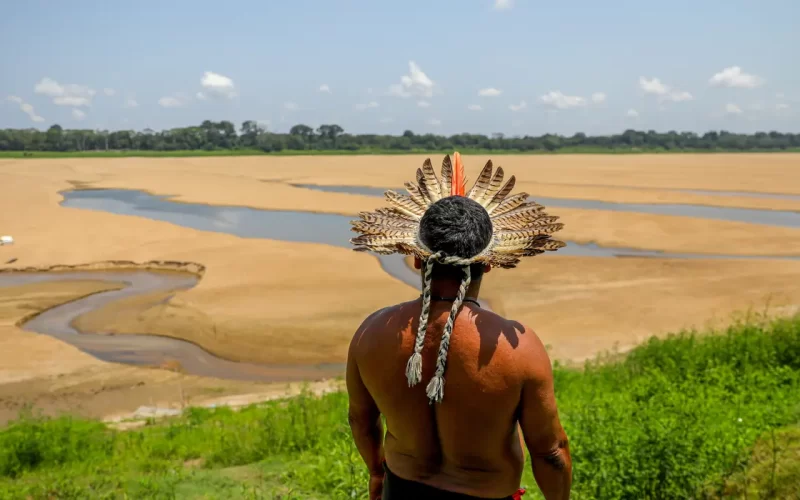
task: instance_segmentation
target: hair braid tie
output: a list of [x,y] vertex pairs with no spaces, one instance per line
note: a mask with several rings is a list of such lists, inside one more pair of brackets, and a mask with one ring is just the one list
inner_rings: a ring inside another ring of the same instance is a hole
[[444,372],[449,349],[450,338],[454,325],[455,318],[462,304],[471,280],[471,271],[469,266],[462,268],[465,275],[459,288],[457,296],[453,303],[449,316],[444,328],[437,358],[435,374],[427,386],[427,394],[431,403],[442,401],[445,381],[444,378]]
[[415,341],[414,352],[408,360],[406,370],[406,375],[408,382],[410,388],[420,382],[422,370],[422,358],[421,354],[427,329],[428,318],[430,310],[431,294],[431,277],[434,263],[441,255],[441,253],[431,255],[426,261],[423,282],[423,292],[421,312],[417,335]]

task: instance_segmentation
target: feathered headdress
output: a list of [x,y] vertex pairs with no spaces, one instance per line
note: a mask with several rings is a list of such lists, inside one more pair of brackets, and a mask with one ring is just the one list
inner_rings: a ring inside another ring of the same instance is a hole
[[[440,179],[436,174],[430,160],[426,159],[416,174],[416,183],[406,181],[407,196],[390,190],[384,194],[391,206],[359,214],[360,219],[351,222],[352,230],[362,234],[350,240],[356,251],[371,251],[381,254],[397,253],[416,256],[426,264],[423,279],[422,309],[414,352],[408,362],[406,373],[410,387],[420,382],[422,362],[421,354],[430,308],[431,273],[435,262],[462,267],[465,274],[443,332],[435,375],[428,386],[427,393],[432,402],[442,400],[444,380],[443,376],[453,323],[471,281],[469,265],[476,263],[482,263],[501,268],[513,268],[524,256],[532,256],[562,248],[566,244],[550,237],[564,226],[555,222],[559,217],[546,214],[542,205],[528,200],[529,195],[524,192],[509,196],[515,184],[515,177],[511,176],[503,185],[504,171],[500,166],[494,172],[491,160],[487,162],[471,189],[466,192],[466,180],[460,154],[456,151],[453,166],[449,154],[443,159]],[[485,208],[490,217],[493,234],[488,246],[477,255],[468,258],[431,251],[420,239],[420,221],[430,205],[447,196],[466,196]]]

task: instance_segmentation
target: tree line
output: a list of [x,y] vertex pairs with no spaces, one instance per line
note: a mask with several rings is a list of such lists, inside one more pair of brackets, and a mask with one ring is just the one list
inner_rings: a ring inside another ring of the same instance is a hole
[[337,124],[320,125],[316,129],[304,124],[295,125],[286,133],[269,132],[255,121],[243,121],[238,131],[232,121],[206,121],[197,126],[183,127],[160,131],[150,129],[109,131],[105,130],[67,129],[55,124],[44,131],[36,129],[0,129],[0,151],[49,151],[53,152],[142,150],[147,151],[220,150],[257,150],[268,152],[317,150],[322,151],[398,151],[502,150],[524,152],[569,150],[728,151],[776,151],[800,148],[800,134],[784,133],[774,131],[740,134],[723,131],[710,131],[701,135],[693,132],[666,132],[627,130],[619,134],[600,136],[589,136],[583,133],[566,136],[551,134],[539,136],[507,136],[499,133],[488,135],[463,133],[449,136],[415,133],[408,129],[400,135],[350,134]]

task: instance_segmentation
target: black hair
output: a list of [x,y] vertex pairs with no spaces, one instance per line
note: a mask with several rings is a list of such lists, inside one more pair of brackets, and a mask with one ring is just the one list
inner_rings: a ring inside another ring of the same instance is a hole
[[[488,213],[483,206],[471,199],[463,196],[448,196],[430,205],[420,221],[420,239],[433,252],[443,252],[448,256],[470,258],[480,253],[490,243],[492,236],[492,224]],[[444,265],[436,263],[431,277],[461,280],[463,273],[459,267]],[[477,263],[470,266],[472,281],[482,278],[484,264]]]

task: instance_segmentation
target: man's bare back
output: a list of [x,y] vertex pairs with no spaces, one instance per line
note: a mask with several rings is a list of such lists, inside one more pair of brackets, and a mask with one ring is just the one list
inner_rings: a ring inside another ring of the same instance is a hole
[[[383,459],[390,471],[401,478],[448,491],[484,498],[507,498],[518,490],[524,465],[523,441],[533,458],[534,475],[546,498],[568,498],[571,468],[566,436],[559,422],[553,393],[551,365],[545,349],[534,332],[518,323],[507,320],[470,302],[465,302],[455,320],[447,364],[446,397],[441,403],[431,405],[422,386],[408,387],[405,378],[406,363],[413,349],[421,307],[418,299],[383,309],[367,317],[353,337],[348,357],[347,380],[350,397],[350,418],[356,442],[371,471],[371,498],[378,498]],[[434,301],[431,305],[428,330],[424,345],[422,380],[429,380],[433,374],[442,331],[452,304],[448,301]],[[377,429],[380,414],[386,418],[387,430],[382,450]]]

